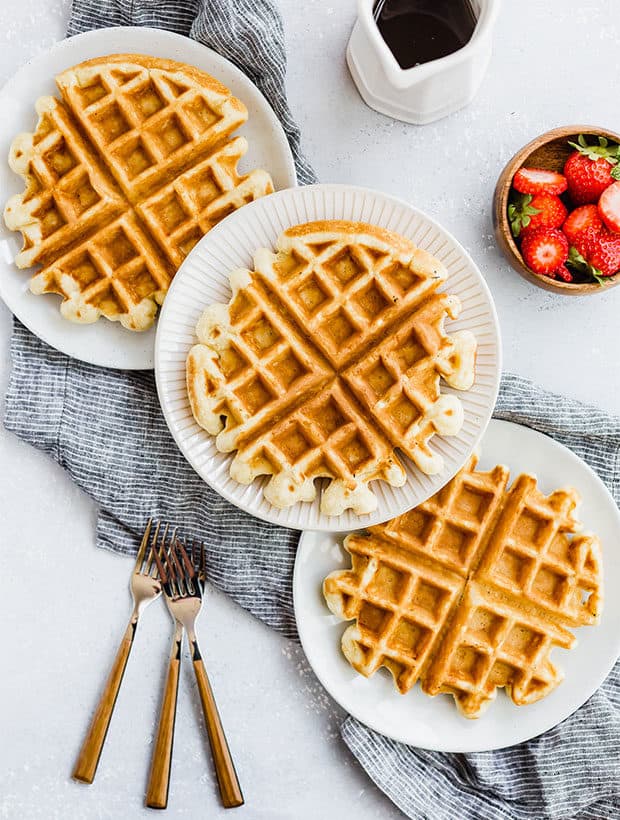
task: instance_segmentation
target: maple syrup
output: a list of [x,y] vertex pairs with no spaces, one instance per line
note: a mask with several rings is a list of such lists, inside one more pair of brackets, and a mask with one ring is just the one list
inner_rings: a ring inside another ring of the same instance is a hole
[[377,0],[373,10],[374,19],[383,38],[401,67],[406,69],[444,57],[462,48],[471,38],[477,22],[470,0]]

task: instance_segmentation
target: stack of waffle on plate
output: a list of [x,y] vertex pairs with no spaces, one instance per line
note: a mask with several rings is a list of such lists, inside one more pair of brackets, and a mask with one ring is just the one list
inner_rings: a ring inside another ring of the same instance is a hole
[[434,497],[401,517],[347,537],[344,544],[351,557],[351,569],[332,573],[324,581],[324,594],[331,611],[343,619],[356,621],[343,632],[342,650],[353,667],[367,677],[383,666],[391,672],[399,691],[406,694],[419,679],[426,694],[452,693],[459,709],[467,718],[476,718],[495,697],[497,689],[504,687],[516,705],[535,702],[553,690],[564,677],[549,657],[553,647],[571,648],[576,640],[567,627],[597,623],[602,609],[602,572],[600,546],[595,535],[575,534],[579,526],[573,515],[579,497],[573,489],[558,490],[545,497],[531,475],[520,475],[507,492],[508,470],[500,465],[490,472],[475,472],[476,457],[472,457],[468,465]]
[[237,451],[229,471],[234,480],[248,485],[260,475],[270,476],[263,496],[278,508],[315,499],[317,477],[328,479],[321,496],[321,512],[337,516],[349,507],[361,515],[375,509],[378,500],[367,483],[379,478],[400,487],[407,477],[395,448],[402,450],[425,473],[439,472],[443,458],[428,445],[434,434],[456,435],[463,425],[463,408],[457,396],[440,392],[440,378],[456,389],[468,389],[473,384],[476,341],[469,331],[447,335],[443,326],[446,317],[455,318],[461,309],[458,298],[436,291],[447,275],[440,261],[402,237],[374,226],[349,222],[324,221],[291,227],[280,237],[276,253],[263,248],[255,253],[254,270],[237,270],[231,275],[232,297],[229,303],[209,306],[197,326],[198,344],[191,350],[187,363],[188,390],[194,415],[199,424],[216,438],[216,447],[223,452]]
[[236,165],[248,148],[245,138],[230,136],[247,118],[247,108],[216,80],[191,66],[141,55],[112,55],[91,60],[65,71],[55,79],[63,101],[51,96],[39,98],[36,105],[39,120],[35,132],[17,135],[10,150],[10,166],[25,179],[25,192],[12,197],[5,207],[6,226],[22,232],[24,244],[15,261],[19,267],[42,266],[30,282],[33,293],[55,292],[62,295],[61,315],[75,322],[94,322],[102,315],[136,331],[149,328],[179,265],[198,240],[218,221],[245,203],[274,190],[268,173],[259,169],[241,177]]

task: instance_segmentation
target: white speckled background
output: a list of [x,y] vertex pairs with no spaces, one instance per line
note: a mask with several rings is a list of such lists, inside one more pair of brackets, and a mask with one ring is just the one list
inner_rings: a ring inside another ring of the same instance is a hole
[[[555,389],[620,412],[619,288],[599,298],[567,299],[540,291],[519,278],[497,254],[492,236],[490,205],[495,180],[504,163],[526,140],[554,126],[585,121],[619,130],[620,110],[605,86],[620,70],[620,20],[613,0],[505,1],[496,32],[495,53],[481,93],[469,108],[433,125],[417,128],[390,120],[368,109],[358,97],[344,64],[344,51],[355,13],[355,0],[279,0],[286,22],[290,57],[289,94],[294,113],[304,129],[306,150],[322,181],[347,182],[379,188],[409,200],[442,222],[473,254],[494,293],[503,329],[505,366]],[[149,611],[131,658],[95,785],[87,788],[69,781],[72,762],[128,614],[126,584],[130,563],[93,548],[95,508],[53,463],[0,429],[0,560],[3,674],[0,680],[0,817],[8,820],[148,817],[142,801],[169,635],[167,612],[157,605]],[[212,593],[202,623],[204,649],[248,802],[233,816],[253,820],[309,820],[324,816],[376,820],[402,816],[365,776],[340,742],[337,727],[341,716],[312,675],[299,648],[278,637],[220,595]],[[170,817],[221,817],[198,715],[198,699],[187,663],[181,682],[172,788],[168,812]],[[0,80],[62,36],[69,3],[57,0],[0,1]],[[9,312],[0,304],[0,391],[3,395],[8,371]]]

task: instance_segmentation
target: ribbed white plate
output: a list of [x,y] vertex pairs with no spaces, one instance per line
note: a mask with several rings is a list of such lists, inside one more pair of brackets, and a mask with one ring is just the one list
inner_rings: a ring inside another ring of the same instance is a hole
[[127,369],[153,369],[155,328],[138,334],[103,318],[91,325],[75,324],[63,319],[59,311],[60,297],[56,295],[34,296],[29,289],[31,271],[18,269],[12,262],[21,246],[21,234],[7,230],[1,215],[5,202],[11,194],[23,191],[23,182],[7,165],[10,143],[19,131],[32,131],[36,124],[35,100],[43,94],[58,95],[54,82],[54,76],[66,68],[91,58],[112,53],[141,53],[188,63],[213,75],[245,103],[249,112],[248,121],[237,133],[248,138],[249,150],[238,165],[243,172],[262,167],[271,173],[276,189],[289,187],[296,184],[294,162],[285,134],[274,112],[261,93],[244,74],[225,58],[194,40],[168,31],[144,27],[114,27],[95,30],[66,39],[22,66],[0,91],[0,108],[4,113],[0,123],[0,297],[25,326],[50,345],[72,357],[104,367]]
[[[477,267],[455,239],[431,219],[403,201],[372,190],[342,185],[316,185],[282,191],[257,201],[232,214],[199,242],[177,272],[160,317],[155,346],[155,369],[160,400],[164,415],[178,446],[201,477],[229,501],[255,516],[290,528],[345,531],[383,521],[422,502],[446,483],[460,468],[475,447],[487,425],[495,405],[501,369],[500,343],[497,319],[491,295]],[[446,325],[448,331],[470,329],[478,341],[475,385],[468,391],[452,391],[444,384],[444,392],[455,392],[464,404],[465,422],[458,437],[433,437],[431,446],[443,455],[446,468],[438,475],[426,476],[403,456],[408,478],[404,487],[395,488],[380,480],[370,484],[378,499],[377,511],[359,517],[349,510],[337,519],[319,513],[320,491],[314,503],[300,503],[280,511],[265,500],[262,493],[265,477],[246,487],[228,477],[231,455],[217,452],[213,438],[195,424],[186,391],[185,362],[188,351],[195,342],[194,328],[206,305],[230,300],[228,275],[235,267],[252,267],[253,252],[260,247],[273,247],[279,235],[292,225],[319,219],[344,219],[375,224],[405,236],[440,259],[450,272],[445,289],[459,297],[464,307],[459,319]]]
[[620,513],[607,488],[589,466],[568,449],[550,438],[523,426],[493,419],[481,443],[480,469],[486,470],[502,463],[510,468],[512,482],[520,472],[535,473],[543,493],[565,486],[575,486],[583,499],[577,515],[584,527],[600,537],[603,555],[605,598],[601,623],[595,627],[585,626],[574,630],[578,642],[572,650],[554,648],[551,657],[565,673],[565,679],[554,691],[538,703],[518,708],[502,691],[478,720],[468,720],[460,715],[451,696],[442,695],[432,698],[423,694],[418,685],[404,696],[395,689],[392,676],[384,668],[368,679],[355,672],[345,659],[340,648],[341,637],[348,624],[330,613],[321,593],[323,579],[332,571],[350,566],[350,560],[342,547],[343,534],[304,532],[297,553],[293,584],[296,621],[303,648],[315,673],[328,692],[346,711],[371,728],[402,743],[444,752],[477,752],[510,746],[541,734],[568,717],[589,698],[607,677],[620,653],[620,595]]

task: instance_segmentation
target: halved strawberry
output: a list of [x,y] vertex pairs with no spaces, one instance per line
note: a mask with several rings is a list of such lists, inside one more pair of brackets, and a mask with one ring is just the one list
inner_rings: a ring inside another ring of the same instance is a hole
[[508,214],[511,226],[511,230],[515,238],[525,235],[525,232],[534,230],[541,227],[549,227],[554,228],[562,225],[567,215],[567,208],[558,196],[546,194],[531,195],[521,194],[515,194],[508,207]]
[[539,228],[524,235],[521,247],[521,253],[526,264],[534,273],[550,275],[567,261],[569,248],[568,242],[564,234],[557,229],[545,228]]
[[564,192],[567,188],[567,180],[562,174],[545,169],[523,167],[518,170],[514,176],[512,184],[515,189],[521,193],[528,194],[547,194],[558,195]]
[[603,226],[597,206],[593,204],[589,204],[574,209],[568,216],[562,226],[562,230],[568,240],[570,245],[578,245],[580,235],[590,228],[600,231]]
[[620,182],[615,182],[605,189],[601,195],[598,204],[598,213],[609,230],[620,234]]

